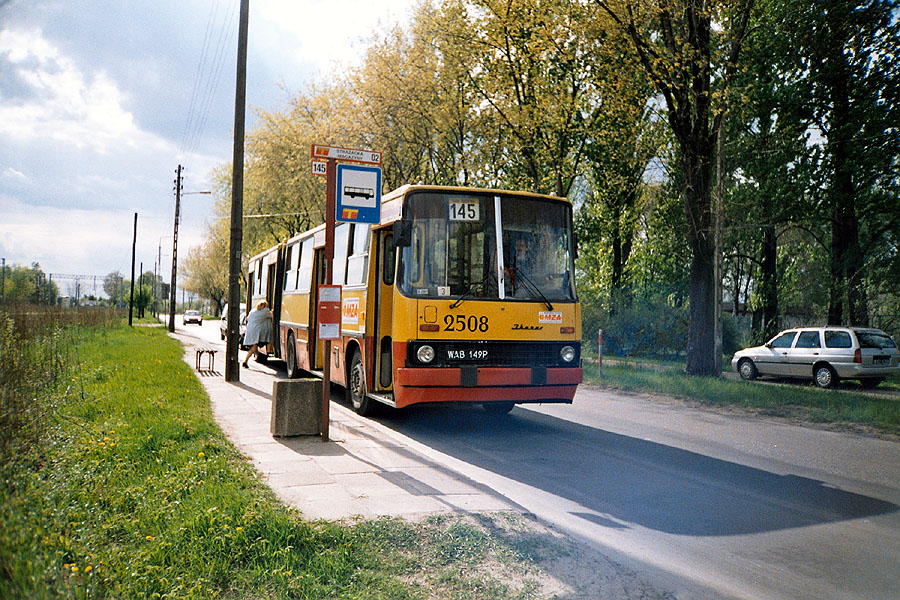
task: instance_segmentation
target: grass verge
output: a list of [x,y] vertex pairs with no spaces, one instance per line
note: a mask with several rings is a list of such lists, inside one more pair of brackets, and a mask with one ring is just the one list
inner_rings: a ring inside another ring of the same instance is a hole
[[[63,373],[52,386],[28,391],[29,425],[13,428],[3,445],[0,491],[0,598],[538,598],[540,586],[530,575],[544,548],[532,538],[526,542],[516,533],[496,534],[497,525],[459,517],[436,518],[413,524],[398,520],[365,521],[350,525],[304,521],[297,513],[281,505],[215,425],[204,390],[182,358],[182,348],[160,328],[112,326],[67,326],[54,333],[58,349],[53,358]],[[12,356],[24,342],[5,337],[4,352]],[[27,405],[9,401],[13,394],[4,388],[4,411]]]
[[882,433],[900,436],[900,401],[890,398],[867,395],[844,390],[822,390],[804,384],[784,385],[771,385],[721,378],[692,377],[673,369],[660,370],[622,365],[613,366],[604,364],[601,377],[595,364],[585,364],[585,382],[600,387],[660,394],[697,402],[704,405],[737,407],[768,415],[800,419],[815,423],[825,423],[838,426],[858,426],[871,427]]

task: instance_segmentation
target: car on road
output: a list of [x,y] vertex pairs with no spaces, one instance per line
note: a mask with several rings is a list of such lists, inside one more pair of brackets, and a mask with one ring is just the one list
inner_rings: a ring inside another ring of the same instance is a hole
[[[246,313],[245,304],[241,303],[240,306],[239,331],[239,346],[242,350],[247,348],[244,344],[244,337],[246,329]],[[222,317],[220,321],[220,337],[223,342],[226,338],[227,330],[227,325],[228,305],[226,304],[222,314]]]
[[190,323],[195,323],[202,326],[202,314],[197,310],[186,310],[183,315],[183,325],[186,325]]
[[820,388],[832,388],[842,379],[857,379],[865,387],[875,387],[887,377],[900,373],[900,368],[897,345],[889,335],[878,329],[853,327],[826,326],[793,328],[783,331],[763,345],[744,349],[737,352],[732,359],[732,366],[744,380],[752,380],[762,375],[779,377],[812,379]]

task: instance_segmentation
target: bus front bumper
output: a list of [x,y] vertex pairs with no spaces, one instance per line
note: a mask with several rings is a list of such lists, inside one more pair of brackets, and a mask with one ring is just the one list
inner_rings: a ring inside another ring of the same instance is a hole
[[395,398],[398,407],[427,402],[484,402],[501,401],[523,403],[559,402],[571,403],[578,385],[582,382],[583,370],[579,367],[480,367],[473,366],[458,368],[425,368],[405,367],[397,370],[394,386]]

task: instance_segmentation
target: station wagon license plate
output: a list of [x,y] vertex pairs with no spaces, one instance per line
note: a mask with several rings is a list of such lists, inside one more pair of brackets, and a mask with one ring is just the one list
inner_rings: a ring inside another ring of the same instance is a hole
[[878,366],[890,366],[890,356],[873,356],[873,365]]
[[456,349],[446,349],[446,360],[467,361],[487,361],[490,352],[486,349],[474,349],[470,348]]

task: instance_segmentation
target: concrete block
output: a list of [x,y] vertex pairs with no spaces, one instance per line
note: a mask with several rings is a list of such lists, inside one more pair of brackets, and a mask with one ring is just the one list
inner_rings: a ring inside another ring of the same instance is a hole
[[318,435],[320,426],[323,394],[321,379],[304,379],[275,381],[273,385],[273,395],[270,428],[271,434],[276,437],[283,437],[307,435]]

